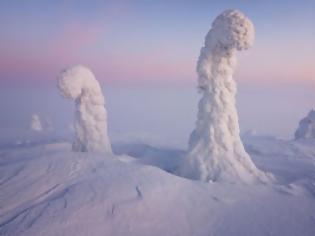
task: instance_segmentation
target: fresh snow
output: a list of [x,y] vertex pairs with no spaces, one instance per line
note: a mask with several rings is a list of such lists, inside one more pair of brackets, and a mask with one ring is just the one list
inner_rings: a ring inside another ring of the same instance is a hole
[[38,142],[22,145],[14,144],[0,149],[0,235],[116,235],[154,236],[159,235],[204,236],[214,235],[227,236],[234,235],[247,236],[258,235],[314,236],[315,230],[315,140],[297,141],[287,141],[269,137],[256,136],[243,139],[246,148],[259,168],[272,173],[277,179],[277,183],[249,185],[240,183],[216,182],[205,183],[184,178],[175,175],[176,169],[185,155],[185,151],[129,142],[118,142],[113,145],[115,155],[72,152],[70,143],[53,139],[41,139],[37,136]]

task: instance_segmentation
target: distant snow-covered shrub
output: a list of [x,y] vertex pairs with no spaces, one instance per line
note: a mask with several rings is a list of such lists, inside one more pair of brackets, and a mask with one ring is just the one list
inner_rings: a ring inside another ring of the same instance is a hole
[[30,129],[34,131],[42,131],[43,129],[40,118],[38,114],[32,114],[31,118]]
[[295,133],[295,139],[306,139],[315,138],[315,110],[312,109],[305,118],[302,119],[299,123],[299,125]]

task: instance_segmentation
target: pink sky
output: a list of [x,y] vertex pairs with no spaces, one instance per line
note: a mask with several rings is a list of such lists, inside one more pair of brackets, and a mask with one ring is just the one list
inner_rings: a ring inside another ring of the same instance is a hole
[[[214,16],[221,6],[215,5],[214,12],[206,14],[205,10],[194,5],[190,6],[189,15],[184,19],[181,13],[172,9],[173,5],[169,6],[155,6],[152,10],[149,5],[115,4],[95,6],[87,5],[83,8],[78,5],[60,4],[33,6],[17,7],[12,2],[12,6],[1,6],[8,11],[2,13],[2,21],[0,25],[2,32],[2,39],[0,45],[0,81],[5,82],[29,83],[36,82],[52,82],[60,70],[74,64],[84,64],[90,67],[99,79],[108,84],[138,84],[143,85],[157,84],[166,85],[173,84],[177,85],[194,84],[196,79],[195,66],[204,37],[209,29]],[[237,80],[248,83],[311,83],[315,78],[315,62],[314,31],[310,27],[309,21],[314,15],[307,9],[298,9],[294,6],[284,15],[267,17],[270,12],[278,9],[257,9],[260,6],[239,4],[251,16],[256,27],[256,43],[251,50],[239,53],[240,60],[236,75]],[[156,11],[157,7],[162,7],[163,11]],[[304,17],[297,17],[298,12]],[[42,11],[45,6],[47,11]]]

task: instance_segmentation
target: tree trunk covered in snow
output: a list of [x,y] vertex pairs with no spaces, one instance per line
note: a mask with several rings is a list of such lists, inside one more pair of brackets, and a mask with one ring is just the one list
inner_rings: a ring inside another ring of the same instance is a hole
[[236,90],[236,84],[233,78],[233,74],[236,64],[236,51],[249,48],[253,42],[254,36],[254,28],[251,22],[239,11],[232,10],[223,12],[213,23],[212,28],[207,35],[205,41],[205,45],[201,50],[197,66],[198,80],[202,97],[199,103],[199,108],[196,126],[190,137],[188,154],[182,169],[183,175],[195,179],[199,179],[203,181],[217,181],[224,180],[233,181],[251,182],[258,180],[265,182],[269,179],[264,173],[257,169],[245,150],[241,140],[237,113],[235,101]]
[[111,153],[112,151],[108,136],[107,125],[107,113],[105,107],[105,100],[100,86],[98,82],[91,71],[87,68],[79,65],[69,68],[61,73],[58,78],[58,87],[62,94],[64,96],[75,100],[76,107],[74,128],[76,136],[72,147],[73,151],[86,152],[106,152]]

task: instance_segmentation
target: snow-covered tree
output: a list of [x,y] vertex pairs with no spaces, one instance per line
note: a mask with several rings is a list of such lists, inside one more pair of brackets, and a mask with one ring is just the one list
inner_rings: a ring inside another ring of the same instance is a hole
[[43,130],[40,118],[38,114],[32,114],[30,126],[30,129],[34,131],[41,131]]
[[315,110],[312,109],[305,118],[304,118],[299,122],[299,126],[297,129],[295,133],[295,139],[306,139],[315,138]]
[[99,83],[92,72],[87,68],[81,65],[77,65],[69,68],[60,73],[57,79],[58,83],[57,84],[60,91],[63,96],[74,100],[76,108],[74,125],[76,137],[72,147],[73,151],[86,152],[112,152],[107,130],[107,113],[105,107],[105,100]]
[[237,10],[227,10],[217,17],[214,21],[210,30],[206,36],[205,41],[205,45],[202,47],[197,65],[198,81],[199,89],[202,93],[202,97],[199,103],[199,108],[195,130],[190,135],[188,154],[181,168],[181,174],[189,178],[205,181],[231,181],[252,182],[257,181],[268,182],[269,178],[266,174],[256,168],[250,157],[245,150],[240,137],[238,118],[235,102],[236,89],[236,83],[233,78],[233,74],[236,64],[236,51],[250,48],[254,40],[254,27],[252,23],[244,14]]

